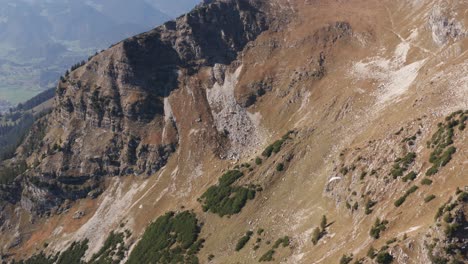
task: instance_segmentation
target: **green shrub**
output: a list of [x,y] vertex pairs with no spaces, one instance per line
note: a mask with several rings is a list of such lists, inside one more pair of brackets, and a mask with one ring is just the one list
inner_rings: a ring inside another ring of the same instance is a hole
[[283,163],[279,163],[278,165],[277,163],[276,169],[279,173],[280,172],[284,170],[284,164]]
[[215,256],[212,254],[211,253],[208,257],[208,261],[212,261],[213,260]]
[[[284,247],[286,247],[290,245],[290,240],[288,236],[285,236],[285,237],[278,239],[274,244],[272,248],[263,255],[261,257],[259,260],[259,262],[266,262],[274,260],[273,257],[275,253],[275,249],[276,249],[281,245]],[[269,245],[271,241],[267,241],[266,244]]]
[[316,245],[322,236],[323,233],[321,231],[319,227],[316,227],[313,232],[312,235],[312,241],[313,245]]
[[260,157],[256,157],[255,161],[256,165],[261,165],[262,163],[262,159]]
[[273,257],[275,253],[275,251],[271,249],[272,250],[267,251],[265,254],[260,257],[259,262],[268,262],[273,260]]
[[[42,252],[38,254],[37,254],[24,261],[20,261],[19,264],[54,264],[57,258],[58,257],[48,257]],[[12,263],[14,264],[18,262],[13,261]]]
[[351,204],[349,204],[349,203],[346,199],[345,205],[347,209],[351,209]]
[[367,256],[371,259],[374,259],[376,255],[375,251],[376,251],[374,247],[372,245],[367,252]]
[[322,230],[326,230],[325,229],[327,226],[327,217],[324,215],[323,214],[321,221],[320,226]]
[[363,171],[360,176],[360,180],[365,180],[363,179],[367,176],[367,172],[365,171]]
[[[42,251],[40,254],[32,256],[32,257],[24,261],[20,261],[19,263],[23,264],[74,264],[85,263],[82,259],[88,248],[88,240],[85,240],[81,242],[73,242],[64,252],[60,253],[60,252],[53,256],[47,257]],[[13,261],[12,263],[17,263]]]
[[369,198],[366,202],[365,207],[365,214],[368,215],[372,213],[372,207],[377,203],[375,202],[370,199]]
[[95,254],[91,257],[90,263],[95,264],[99,264],[112,263],[113,261],[113,255],[115,254],[120,255],[124,254],[123,250],[124,238],[124,234],[122,233],[117,233],[111,232],[111,233],[104,243],[104,244],[100,250]]
[[386,226],[388,223],[389,222],[385,220],[381,221],[378,217],[370,231],[370,236],[376,239],[380,238],[380,233],[386,230]]
[[451,223],[453,221],[453,217],[450,212],[447,212],[447,214],[445,214],[443,220],[447,223]]
[[284,237],[279,239],[274,243],[273,248],[273,249],[277,249],[281,244],[284,248],[285,247],[289,246],[290,242],[289,237],[287,236]]
[[426,171],[426,176],[430,176],[434,175],[438,172],[438,168],[434,166],[433,166]]
[[250,239],[253,233],[252,231],[248,231],[243,237],[239,239],[238,243],[236,245],[235,249],[236,251],[240,251],[247,243]]
[[81,242],[73,242],[72,244],[67,250],[60,254],[60,256],[57,262],[57,264],[81,263],[84,256],[88,248],[88,240],[85,240]]
[[454,237],[456,235],[454,234],[460,231],[458,230],[463,228],[463,226],[458,223],[454,223],[452,224],[448,224],[445,229],[444,231],[447,237],[450,238]]
[[128,264],[153,263],[157,263],[161,262],[168,263],[199,263],[198,259],[196,255],[201,247],[204,240],[198,240],[200,229],[198,225],[198,221],[194,213],[186,211],[176,215],[171,212],[159,217],[156,221],[149,225],[142,237],[133,250],[127,262]]
[[458,194],[458,196],[457,200],[461,202],[468,202],[468,192],[462,192]]
[[394,179],[403,175],[403,174],[409,167],[414,161],[416,157],[416,154],[413,152],[408,152],[403,158],[399,158],[395,160],[395,163],[392,168],[391,173]]
[[349,255],[343,255],[341,258],[339,263],[342,264],[349,264],[353,259],[353,255],[351,254]]
[[227,172],[219,178],[219,185],[222,186],[229,186],[233,184],[236,181],[243,176],[243,173],[237,170],[232,170]]
[[376,257],[376,262],[380,264],[389,264],[393,262],[394,257],[387,252],[379,252]]
[[434,165],[426,171],[426,175],[429,176],[436,174],[440,168],[448,164],[456,152],[456,147],[452,146],[453,142],[454,132],[454,127],[459,124],[464,124],[463,120],[458,121],[451,119],[444,124],[440,123],[439,128],[436,133],[432,137],[430,142],[429,140],[429,147],[434,149],[431,154],[429,161]]
[[348,167],[345,166],[340,169],[340,172],[342,175],[346,175],[347,174],[349,170]]
[[439,219],[442,215],[444,211],[445,207],[445,204],[440,207],[438,209],[434,218],[435,220]]
[[245,205],[247,201],[255,198],[256,192],[254,187],[240,187],[232,186],[233,183],[243,176],[243,173],[237,170],[227,172],[222,176],[220,177],[218,185],[212,186],[201,196],[200,200],[202,203],[202,208],[205,212],[210,211],[222,217],[226,215],[238,214]]
[[394,204],[397,208],[398,207],[402,205],[405,201],[407,197],[405,196],[403,196],[399,198],[394,202]]
[[421,182],[422,185],[431,185],[433,181],[427,178],[424,178]]
[[431,201],[437,197],[434,195],[429,195],[424,198],[424,202],[427,203]]
[[410,172],[402,178],[403,182],[412,181],[417,177],[417,176],[416,172],[412,171]]
[[281,148],[286,141],[287,140],[289,139],[289,135],[294,131],[289,131],[288,133],[284,135],[281,139],[276,141],[272,144],[267,147],[262,153],[262,157],[263,156],[266,158],[270,157],[273,153],[278,153],[281,149]]
[[411,188],[407,190],[405,194],[394,202],[394,205],[397,207],[401,206],[405,201],[408,196],[416,191],[419,188],[416,186],[412,186]]
[[262,229],[261,227],[259,230],[258,228],[257,235],[261,235],[264,231],[263,227]]

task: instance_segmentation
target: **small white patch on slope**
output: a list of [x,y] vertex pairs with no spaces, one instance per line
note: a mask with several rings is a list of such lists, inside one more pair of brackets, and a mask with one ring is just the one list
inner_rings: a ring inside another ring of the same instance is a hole
[[417,32],[415,29],[407,40],[402,39],[401,43],[397,45],[392,58],[388,59],[380,57],[376,57],[370,58],[364,61],[359,61],[353,65],[352,73],[355,78],[360,79],[377,79],[380,83],[376,92],[377,100],[377,104],[384,104],[396,99],[407,91],[417,77],[421,68],[422,68],[426,61],[426,58],[406,65],[408,52],[411,48],[411,41],[417,37]]
[[[127,214],[129,209],[136,194],[145,188],[147,182],[143,183],[133,183],[128,190],[124,190],[124,186],[121,184],[119,179],[116,179],[113,184],[102,195],[101,201],[97,210],[93,216],[76,232],[70,237],[69,241],[81,241],[87,238],[90,242],[88,244],[89,248],[86,254],[88,258],[98,251],[110,233]],[[68,241],[55,248],[64,250],[68,245]]]

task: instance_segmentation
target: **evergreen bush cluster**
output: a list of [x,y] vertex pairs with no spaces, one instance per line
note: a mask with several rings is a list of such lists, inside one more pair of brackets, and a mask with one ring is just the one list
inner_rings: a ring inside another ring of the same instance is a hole
[[200,200],[202,203],[202,208],[205,212],[209,211],[222,217],[226,215],[231,215],[239,213],[245,205],[247,201],[255,198],[256,190],[252,186],[244,187],[233,186],[233,183],[243,176],[243,173],[237,170],[232,170],[227,172],[222,176],[221,176],[217,185],[212,186],[201,196]]
[[272,144],[267,147],[262,153],[262,157],[263,156],[266,158],[270,157],[273,153],[274,154],[278,153],[283,145],[290,137],[289,137],[293,132],[294,131],[290,131],[284,135],[281,139],[276,141]]
[[409,152],[402,158],[400,158],[396,159],[391,171],[391,174],[395,180],[398,177],[403,176],[404,172],[408,170],[409,166],[413,163],[417,155],[413,152]]
[[405,194],[394,202],[394,205],[397,207],[401,206],[406,200],[408,196],[418,190],[418,188],[417,186],[413,186],[405,192]]
[[430,141],[427,142],[428,147],[433,149],[429,160],[432,165],[426,172],[426,175],[429,176],[436,174],[439,170],[441,168],[448,164],[452,158],[452,156],[456,153],[456,149],[453,145],[454,132],[454,128],[458,125],[460,130],[464,130],[465,124],[468,117],[468,113],[461,111],[457,111],[446,117],[445,122],[443,123],[439,123],[439,128],[436,133],[434,133]]
[[152,263],[187,263],[185,264],[199,263],[197,254],[203,245],[204,239],[198,239],[200,231],[197,218],[193,212],[186,211],[178,214],[171,212],[160,217],[147,228],[142,238],[134,248],[127,262],[129,264]]
[[253,232],[252,231],[248,231],[243,237],[239,239],[238,244],[237,242],[235,250],[238,251],[239,251],[244,248],[244,247],[250,239],[253,234]]
[[380,233],[386,230],[386,226],[388,223],[388,221],[386,220],[381,221],[378,217],[370,231],[370,236],[376,239],[380,238]]

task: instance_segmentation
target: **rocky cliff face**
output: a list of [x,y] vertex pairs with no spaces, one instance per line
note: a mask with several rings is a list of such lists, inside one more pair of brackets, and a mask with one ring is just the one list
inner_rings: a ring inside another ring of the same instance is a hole
[[[83,198],[99,187],[105,176],[142,175],[151,175],[164,166],[173,152],[177,150],[180,139],[180,129],[187,125],[182,122],[194,122],[175,117],[173,106],[183,111],[184,105],[171,106],[171,92],[183,88],[184,83],[202,69],[231,64],[247,44],[268,28],[271,19],[266,16],[268,4],[245,1],[220,1],[210,4],[202,5],[190,13],[151,31],[123,41],[95,56],[84,65],[66,76],[58,85],[54,111],[43,121],[48,123],[41,131],[43,137],[30,136],[20,154],[27,159],[32,169],[26,173],[23,201],[28,209],[39,212],[58,206],[63,200]],[[212,151],[221,151],[220,146],[228,143],[218,131],[212,129],[213,123],[210,117],[205,117],[202,123],[207,128]],[[223,79],[225,67],[218,67],[202,81],[204,86],[212,85],[218,79]],[[204,90],[198,90],[196,111],[203,111],[208,107]],[[39,146],[25,151],[27,145]],[[183,101],[189,98],[179,98]]]
[[[449,261],[466,260],[466,238],[461,231],[466,225],[466,128],[468,99],[466,18],[455,10],[467,9],[465,2],[425,1],[384,1],[220,0],[205,2],[186,15],[153,30],[115,44],[63,78],[58,85],[53,113],[38,120],[11,164],[26,162],[27,167],[12,184],[0,186],[0,243],[9,260],[48,256],[50,262],[57,253],[65,259],[72,255],[90,263],[102,261],[137,263],[145,258],[141,250],[190,263],[251,263],[262,261],[281,263],[331,263],[353,259],[363,263],[427,263],[445,259]],[[173,241],[165,247],[152,248],[157,237]],[[177,221],[183,221],[190,235],[185,237]]]

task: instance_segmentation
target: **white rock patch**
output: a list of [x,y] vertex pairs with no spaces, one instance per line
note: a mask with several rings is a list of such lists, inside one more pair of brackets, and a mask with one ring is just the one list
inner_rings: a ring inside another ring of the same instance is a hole
[[[115,180],[114,184],[108,188],[102,196],[102,199],[96,212],[91,219],[87,222],[76,232],[70,237],[69,241],[83,241],[86,237],[89,241],[88,246],[90,247],[86,253],[87,259],[99,250],[109,234],[122,218],[128,215],[128,211],[136,194],[145,188],[147,182],[142,184],[136,183],[131,186],[129,190],[125,192],[119,180]],[[55,248],[62,250],[66,249],[69,244],[65,242]]]
[[411,41],[417,37],[417,32],[415,29],[407,40],[403,39],[401,43],[397,45],[392,58],[388,59],[380,57],[373,57],[366,60],[357,62],[353,65],[352,72],[353,77],[359,79],[375,79],[380,83],[376,92],[377,103],[382,105],[393,101],[406,92],[418,76],[420,70],[424,65],[427,59],[420,60],[406,65],[408,52],[411,48]]
[[234,94],[234,90],[238,82],[238,79],[242,69],[242,65],[233,73],[226,73],[224,83],[221,85],[217,82],[212,88],[207,90],[207,98],[210,106],[217,130],[221,133],[226,133],[231,143],[230,149],[227,154],[229,159],[238,159],[247,156],[251,153],[260,145],[259,124],[259,115],[251,114],[237,103]]

